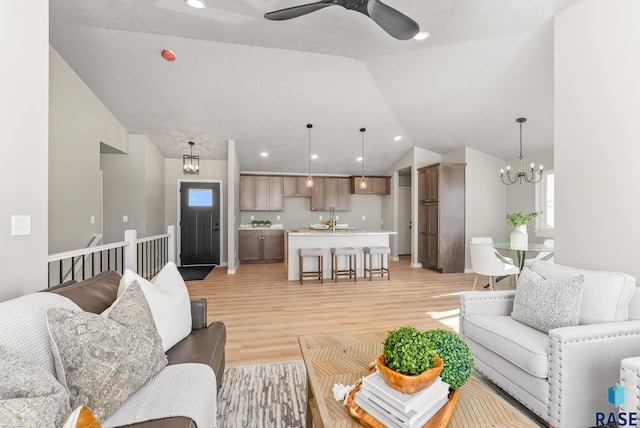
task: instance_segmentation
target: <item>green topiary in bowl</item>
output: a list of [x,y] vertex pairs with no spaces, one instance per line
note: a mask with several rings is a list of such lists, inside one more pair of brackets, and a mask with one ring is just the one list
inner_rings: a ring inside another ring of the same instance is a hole
[[449,384],[452,389],[458,388],[466,382],[471,375],[473,370],[473,358],[468,346],[456,333],[442,329],[436,329],[425,332],[424,334],[432,344],[436,352],[444,362],[444,366],[440,374],[443,381]]
[[389,332],[387,337],[383,342],[383,347],[384,363],[391,369],[405,375],[416,375],[435,366],[434,347],[425,334],[414,328],[409,326],[405,326]]

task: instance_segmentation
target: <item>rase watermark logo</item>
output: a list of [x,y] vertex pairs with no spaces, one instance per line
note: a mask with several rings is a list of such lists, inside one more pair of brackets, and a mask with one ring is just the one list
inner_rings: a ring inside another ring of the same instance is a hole
[[[636,412],[618,412],[617,416],[615,412],[604,413],[602,412],[596,412],[595,424],[596,426],[607,425],[615,425],[619,427],[630,426],[636,426],[638,422],[638,417]],[[615,385],[610,387],[607,392],[608,402],[617,408],[621,406],[624,402],[624,389],[620,384],[616,383]]]

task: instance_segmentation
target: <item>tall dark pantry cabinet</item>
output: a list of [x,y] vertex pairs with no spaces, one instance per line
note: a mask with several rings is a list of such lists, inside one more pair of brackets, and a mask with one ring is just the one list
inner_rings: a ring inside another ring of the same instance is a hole
[[445,273],[459,273],[464,272],[465,258],[465,164],[439,163],[418,169],[419,218],[418,259],[423,267]]

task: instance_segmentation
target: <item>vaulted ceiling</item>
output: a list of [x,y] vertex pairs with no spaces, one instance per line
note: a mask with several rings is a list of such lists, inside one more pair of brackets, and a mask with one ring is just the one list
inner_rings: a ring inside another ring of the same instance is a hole
[[[319,156],[312,162],[311,171],[336,174],[360,173],[361,127],[365,127],[366,174],[381,174],[413,145],[442,154],[465,145],[508,160],[518,156],[518,117],[528,117],[523,132],[525,155],[553,148],[553,14],[579,0],[390,0],[386,3],[414,19],[431,37],[424,41],[394,39],[364,15],[333,6],[289,21],[270,21],[263,18],[265,12],[305,3],[295,0],[207,0],[207,9],[193,9],[182,0],[50,0],[51,44],[130,133],[146,133],[166,157],[177,158],[188,151],[187,141],[196,141],[195,152],[205,159],[227,159],[227,139],[235,140],[242,171],[307,172],[308,131],[305,124],[312,123],[311,151]],[[171,49],[178,59],[167,63],[161,56],[162,49]],[[404,137],[398,143],[392,138],[397,135]]]

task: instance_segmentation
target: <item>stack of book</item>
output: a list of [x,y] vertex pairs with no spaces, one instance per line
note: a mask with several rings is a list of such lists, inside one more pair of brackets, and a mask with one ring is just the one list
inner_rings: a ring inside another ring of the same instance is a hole
[[435,415],[448,401],[449,385],[438,378],[429,386],[423,390],[413,394],[404,394],[388,386],[378,371],[364,378],[359,391],[355,393],[354,400],[357,405],[381,423],[388,427],[408,428],[421,427]]

